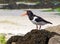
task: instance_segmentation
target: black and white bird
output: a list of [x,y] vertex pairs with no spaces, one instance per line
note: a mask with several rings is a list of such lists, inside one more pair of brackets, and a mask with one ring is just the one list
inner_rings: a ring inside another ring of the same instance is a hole
[[[51,22],[47,21],[44,19],[40,17],[35,15],[34,13],[33,15],[33,12],[29,10],[26,11],[26,12],[22,14],[23,16],[28,15],[29,20],[34,24],[36,25],[36,29],[41,29],[41,25],[49,24],[53,24]],[[38,28],[38,26],[39,26],[39,27]]]

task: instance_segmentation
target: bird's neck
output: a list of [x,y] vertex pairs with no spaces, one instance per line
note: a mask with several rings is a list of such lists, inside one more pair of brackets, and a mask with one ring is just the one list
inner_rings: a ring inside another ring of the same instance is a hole
[[28,15],[29,19],[32,20],[34,16],[35,15],[32,14]]

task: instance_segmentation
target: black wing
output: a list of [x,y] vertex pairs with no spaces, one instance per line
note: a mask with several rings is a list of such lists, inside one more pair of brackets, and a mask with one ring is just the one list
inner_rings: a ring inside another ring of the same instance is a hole
[[37,18],[34,20],[37,22],[41,22],[41,21],[52,24],[52,23],[43,19],[42,17],[36,16]]

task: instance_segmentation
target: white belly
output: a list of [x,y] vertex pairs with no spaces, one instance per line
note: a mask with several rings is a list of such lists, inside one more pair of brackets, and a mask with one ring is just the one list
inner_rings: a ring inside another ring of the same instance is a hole
[[34,24],[39,25],[45,25],[47,23],[43,22],[37,22],[32,20],[31,22]]
[[38,17],[34,17],[33,20],[31,20],[32,23],[38,25],[45,25],[46,23],[42,21],[41,22],[37,22],[34,20]]

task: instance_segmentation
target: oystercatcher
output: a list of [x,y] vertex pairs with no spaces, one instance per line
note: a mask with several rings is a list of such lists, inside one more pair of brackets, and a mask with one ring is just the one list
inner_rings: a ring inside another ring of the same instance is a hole
[[[33,13],[31,10],[27,10],[26,12],[22,14],[23,16],[28,15],[29,20],[34,24],[36,25],[36,29],[41,29],[41,25],[49,24],[53,24],[51,22],[47,21],[41,17],[37,16],[34,14]],[[39,27],[38,28],[38,26],[39,26]]]

